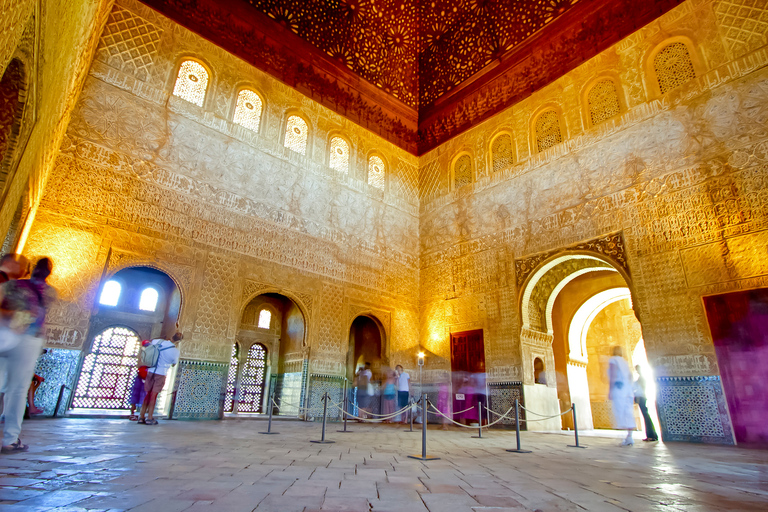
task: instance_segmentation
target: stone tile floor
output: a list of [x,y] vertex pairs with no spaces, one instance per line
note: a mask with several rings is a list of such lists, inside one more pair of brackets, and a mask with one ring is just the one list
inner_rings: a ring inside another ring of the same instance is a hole
[[267,427],[265,421],[233,419],[201,422],[162,421],[158,426],[140,426],[126,420],[98,419],[43,419],[25,422],[23,440],[33,447],[26,454],[0,455],[0,511],[59,511],[74,512],[116,510],[171,512],[191,511],[280,511],[502,512],[521,511],[768,511],[768,451],[688,444],[649,444],[640,442],[631,448],[618,447],[618,439],[593,435],[582,438],[588,449],[567,448],[574,438],[565,434],[522,433],[523,447],[534,453],[520,454],[504,451],[515,446],[514,432],[491,431],[484,439],[473,439],[471,430],[429,431],[429,452],[442,458],[424,463],[405,456],[420,452],[421,433],[406,433],[400,425],[352,425],[353,433],[337,434],[338,424],[329,424],[328,437],[337,443],[321,445],[308,442],[320,437],[320,424],[282,421],[274,423],[279,435],[259,435]]

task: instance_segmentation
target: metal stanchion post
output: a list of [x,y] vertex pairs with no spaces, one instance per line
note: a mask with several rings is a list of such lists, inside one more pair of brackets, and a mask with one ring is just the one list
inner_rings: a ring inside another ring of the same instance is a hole
[[415,455],[410,455],[407,457],[414,459],[425,461],[430,460],[439,460],[439,457],[428,456],[426,451],[427,429],[427,394],[423,392],[421,397],[422,403],[422,452],[421,456]]
[[568,445],[568,447],[581,448],[586,448],[586,446],[579,445],[578,430],[576,412],[575,407],[575,403],[572,403],[571,411],[572,413],[572,417],[574,425],[575,445]]
[[414,403],[415,403],[413,399],[410,399],[409,402],[409,410],[408,408],[409,420],[410,426],[408,430],[405,430],[405,432],[414,432],[413,428],[414,418],[413,410],[414,408]]
[[323,397],[324,406],[323,410],[322,431],[321,440],[315,440],[309,441],[313,443],[326,444],[335,443],[335,441],[326,440],[325,437],[326,429],[327,407],[327,403],[329,399],[328,393],[326,392]]
[[266,432],[258,432],[261,434],[279,434],[279,432],[271,432],[274,403],[274,390],[273,390],[268,400],[269,411],[268,418],[268,428]]
[[347,415],[348,407],[348,397],[347,382],[345,379],[344,386],[344,396],[342,413],[343,419],[343,423],[344,425],[342,430],[337,430],[337,432],[346,433],[350,433],[353,431],[347,430],[347,425],[348,413]]
[[519,418],[519,400],[515,398],[515,415],[516,433],[517,449],[507,449],[506,452],[523,453],[531,453],[531,451],[521,449],[520,425]]
[[471,436],[474,438],[478,438],[482,439],[482,401],[478,400],[478,434],[477,436]]

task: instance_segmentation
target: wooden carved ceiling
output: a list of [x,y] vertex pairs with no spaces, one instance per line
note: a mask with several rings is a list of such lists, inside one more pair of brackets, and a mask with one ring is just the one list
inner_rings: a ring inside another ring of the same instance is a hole
[[684,0],[141,0],[153,8],[323,104],[414,154],[421,154],[528,96],[680,3]]

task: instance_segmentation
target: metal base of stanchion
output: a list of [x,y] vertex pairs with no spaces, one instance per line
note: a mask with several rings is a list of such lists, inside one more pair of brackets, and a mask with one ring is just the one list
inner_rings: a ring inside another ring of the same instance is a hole
[[279,432],[258,432],[259,434],[263,434],[270,435],[279,434]]
[[509,452],[514,453],[532,453],[532,451],[519,449],[508,449],[505,451]]
[[423,457],[420,455],[409,455],[406,457],[413,459],[425,461],[436,460],[440,460],[440,457],[436,457],[428,456]]
[[579,445],[567,445],[567,447],[575,448],[579,448],[583,449],[587,448],[587,446]]
[[337,430],[337,432],[342,433],[354,433],[354,431],[348,430]]
[[474,435],[470,437],[473,438],[480,439],[484,439],[486,438],[478,435]]
[[335,441],[329,440],[312,440],[309,442],[319,444],[330,444],[335,443]]

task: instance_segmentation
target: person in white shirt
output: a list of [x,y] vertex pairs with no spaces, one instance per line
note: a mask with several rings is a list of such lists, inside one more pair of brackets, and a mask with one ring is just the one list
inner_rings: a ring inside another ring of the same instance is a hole
[[[401,409],[408,405],[409,395],[409,387],[410,375],[406,373],[401,365],[396,365],[397,379],[398,403],[398,409]],[[405,422],[406,414],[401,414],[401,421]]]
[[156,366],[148,368],[147,377],[145,380],[145,397],[137,424],[155,425],[159,423],[153,417],[157,397],[164,387],[168,370],[179,361],[180,353],[178,346],[183,338],[182,332],[176,332],[173,336],[171,340],[163,339],[153,339],[150,344],[157,345],[160,351]]

